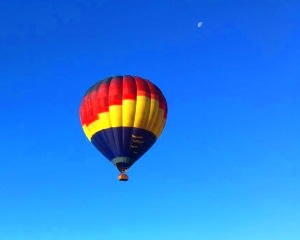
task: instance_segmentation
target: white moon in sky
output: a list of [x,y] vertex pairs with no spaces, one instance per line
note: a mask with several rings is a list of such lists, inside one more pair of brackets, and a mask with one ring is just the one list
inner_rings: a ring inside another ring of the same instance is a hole
[[199,27],[197,28],[201,28],[203,24],[203,22],[199,21],[201,22],[198,22],[197,26]]

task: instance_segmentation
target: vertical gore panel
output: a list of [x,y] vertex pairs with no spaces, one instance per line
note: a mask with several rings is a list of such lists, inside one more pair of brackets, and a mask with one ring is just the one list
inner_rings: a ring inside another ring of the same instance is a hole
[[134,159],[136,160],[138,159],[147,152],[154,143],[156,140],[156,138],[154,134],[146,130],[137,128],[133,128],[131,145],[130,146],[130,152],[129,156]]
[[[126,156],[127,154],[128,156],[131,139],[132,129],[134,122],[136,111],[136,86],[134,78],[133,78],[129,76],[125,76],[123,79],[123,103],[122,108],[123,112],[122,119],[123,117],[122,126],[123,130],[122,131],[122,151]],[[127,129],[126,131],[126,127],[130,127]]]
[[99,87],[98,92],[98,96],[97,101],[99,101],[99,113],[108,112],[109,112],[108,95],[109,88],[109,84],[107,83],[102,83]]
[[116,77],[112,79],[109,86],[109,105],[120,105],[122,104],[122,100],[123,82],[121,77]]
[[164,115],[164,111],[161,109],[159,107],[157,113],[156,118],[153,125],[151,129],[154,134],[157,135],[159,134],[159,127],[164,120],[163,115]]
[[150,99],[151,97],[150,106],[150,111],[149,115],[146,129],[152,132],[153,132],[153,127],[155,123],[156,125],[156,119],[158,112],[159,104],[158,99],[159,101],[158,92],[158,91],[154,85],[148,81],[147,82],[148,86],[150,90]]
[[135,100],[136,99],[137,91],[136,83],[134,78],[130,76],[125,76],[123,79],[123,101],[124,99],[128,99]]
[[132,125],[136,128],[146,128],[149,116],[150,110],[150,90],[147,83],[143,80],[137,77],[135,79],[136,84],[137,94],[136,111],[134,121],[134,125]]
[[[99,105],[100,115],[99,120],[100,118],[99,125],[106,128],[110,128],[111,126],[110,116],[109,114],[108,95],[109,85],[110,81],[106,82],[101,83],[98,89],[98,97],[97,101],[99,101]],[[109,134],[105,133],[104,134],[103,138],[102,136],[103,141],[106,141],[108,146],[111,144],[114,144],[114,141],[113,136],[109,136]]]
[[132,127],[133,125],[134,120],[136,111],[136,85],[134,79],[130,77],[125,77],[123,80],[123,93],[122,100],[123,98],[122,107],[123,112],[122,117],[122,126],[125,127]]
[[113,78],[111,81],[109,88],[108,98],[109,110],[111,121],[112,128],[113,127],[117,127],[122,126],[122,94],[123,90],[122,83],[122,78],[118,77],[119,78]]
[[99,119],[99,115],[101,112],[101,106],[102,96],[100,90],[99,92],[100,86],[100,84],[98,88],[95,92],[93,99],[94,104],[93,105],[95,113]]
[[90,103],[90,108],[91,106],[89,114],[91,118],[91,122],[93,122],[97,120],[98,120],[98,112],[97,110],[99,109],[98,104],[99,106],[98,101],[96,101],[97,92],[96,89],[98,88],[95,88],[88,96]]
[[167,114],[168,110],[167,103],[165,98],[161,91],[158,89],[159,91],[159,107],[164,110],[164,119],[168,118],[167,117]]
[[86,112],[86,124],[89,125],[93,120],[93,118],[91,114],[91,102],[90,97],[89,95],[85,97],[84,105]]
[[159,136],[162,129],[162,125],[163,125],[165,120],[164,118],[165,112],[164,99],[163,99],[160,91],[158,89],[159,106],[158,112],[156,118],[155,123],[152,127],[152,130],[156,136]]
[[117,154],[115,153],[114,152],[111,143],[107,137],[109,134],[109,133],[102,131],[102,134],[94,134],[91,140],[91,141],[96,148],[108,159],[112,159]]
[[123,90],[122,77],[116,77],[111,80],[109,88],[109,110],[112,128],[113,128],[113,136],[117,153],[119,155],[122,151],[122,132],[120,131],[115,130],[116,127],[121,127],[122,125],[122,95]]
[[[100,115],[99,119],[100,119],[99,123],[100,127],[110,128],[111,127],[111,123],[109,111],[109,104],[108,100],[109,94],[109,89],[110,81],[105,81],[100,84],[100,85],[98,89],[98,96],[97,101],[99,101],[99,105]],[[104,132],[99,141],[101,140],[105,141],[107,146],[110,150],[109,150],[112,154],[116,154],[116,150],[110,147],[115,144],[113,136],[111,133]]]

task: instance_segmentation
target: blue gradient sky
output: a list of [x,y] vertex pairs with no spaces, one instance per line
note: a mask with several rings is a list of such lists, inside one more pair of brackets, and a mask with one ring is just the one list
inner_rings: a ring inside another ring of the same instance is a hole
[[[21,1],[1,1],[0,16],[0,82],[1,130],[2,136],[0,158],[0,239],[7,240],[110,240],[114,239],[147,240],[157,239],[190,240],[300,240],[300,112],[300,69],[299,65],[300,53],[300,2],[288,0],[228,1],[214,0],[94,1]],[[79,122],[79,104],[86,89],[100,79],[117,74],[134,74],[150,79],[164,92],[169,104],[169,115],[167,125],[161,137],[151,150],[129,170],[130,181],[126,183],[116,181],[118,172],[85,138]],[[203,26],[198,29],[197,22],[203,20]]]

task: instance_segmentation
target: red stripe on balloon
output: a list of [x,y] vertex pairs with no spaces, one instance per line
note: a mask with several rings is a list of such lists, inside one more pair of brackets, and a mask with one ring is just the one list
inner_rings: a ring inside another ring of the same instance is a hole
[[110,106],[115,105],[122,105],[122,85],[123,85],[122,82],[123,82],[121,77],[116,77],[112,79],[109,86],[108,95],[108,103]]
[[109,110],[108,94],[109,90],[109,84],[105,82],[101,84],[100,85],[97,91],[97,100],[99,103],[99,113],[108,112]]
[[137,96],[143,96],[151,98],[159,101],[159,108],[164,110],[164,118],[166,119],[168,110],[166,101],[163,95],[159,89],[149,81],[139,77],[126,76],[122,77],[121,76],[112,78],[111,81],[106,81],[102,82],[97,86],[87,95],[83,98],[80,109],[80,119],[82,125],[88,125],[98,119],[98,113],[109,112],[109,106],[114,105],[122,105],[122,100],[127,99],[131,99],[135,101]]
[[143,79],[139,77],[135,77],[136,86],[137,90],[137,95],[139,96],[143,96],[150,97],[150,92],[147,82]]
[[134,78],[130,76],[126,76],[124,77],[123,78],[123,94],[122,98],[123,100],[127,99],[136,100],[137,90],[136,83]]

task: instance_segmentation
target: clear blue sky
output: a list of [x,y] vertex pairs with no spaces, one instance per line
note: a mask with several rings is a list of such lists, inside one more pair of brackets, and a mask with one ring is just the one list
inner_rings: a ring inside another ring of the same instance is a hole
[[[0,94],[1,117],[0,186],[0,240],[112,240],[120,238],[134,240],[202,240],[300,240],[300,235],[300,69],[300,36],[300,1],[279,0],[227,1],[216,0],[92,1],[81,0],[71,1],[12,1],[1,1],[0,20]],[[130,182],[117,182],[118,171],[87,141],[79,123],[79,107],[82,96],[88,87],[100,79],[117,74],[134,74],[150,79],[162,89],[169,103],[168,123],[161,137],[149,152],[129,170]],[[199,21],[204,21],[201,28],[196,27]]]

